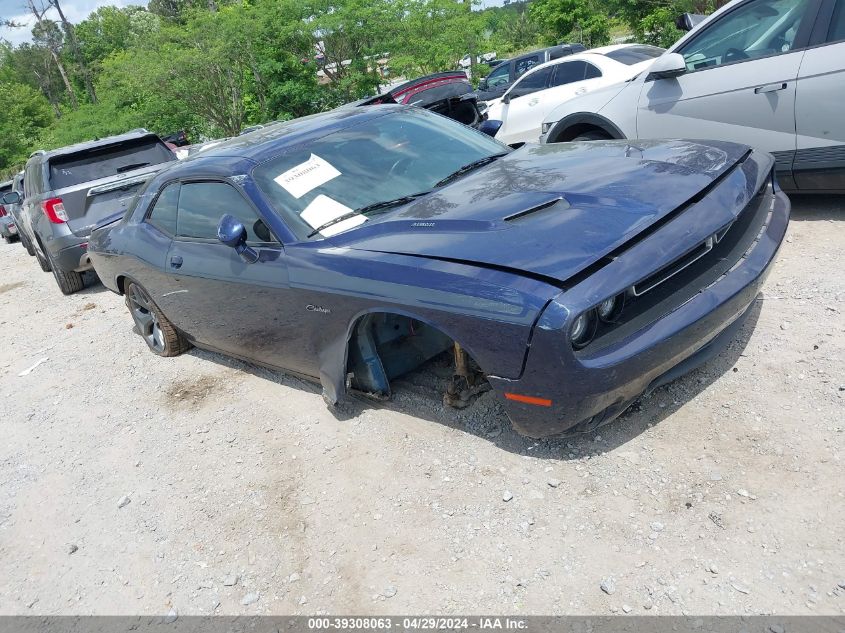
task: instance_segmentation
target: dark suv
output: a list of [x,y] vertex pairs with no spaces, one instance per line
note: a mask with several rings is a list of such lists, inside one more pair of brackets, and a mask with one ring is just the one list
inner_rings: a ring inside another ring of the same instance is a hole
[[587,50],[582,44],[573,43],[571,44],[561,44],[551,47],[530,52],[507,60],[495,66],[487,77],[481,79],[476,95],[478,102],[489,101],[501,97],[512,84],[527,71],[536,65]]
[[[31,243],[42,270],[53,272],[62,293],[71,294],[83,288],[82,273],[92,268],[87,252],[88,237],[95,226],[105,218],[123,213],[139,187],[154,172],[176,158],[169,148],[155,135],[141,130],[46,152],[35,152],[26,164],[20,230]],[[12,191],[4,197],[4,202],[13,203],[21,197]]]

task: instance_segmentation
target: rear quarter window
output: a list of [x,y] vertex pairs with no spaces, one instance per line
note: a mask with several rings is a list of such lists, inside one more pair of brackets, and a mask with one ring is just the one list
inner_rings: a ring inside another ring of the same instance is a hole
[[146,137],[93,148],[75,153],[56,156],[49,160],[50,188],[55,190],[128,172],[147,166],[175,160],[175,156],[165,144],[155,137]]

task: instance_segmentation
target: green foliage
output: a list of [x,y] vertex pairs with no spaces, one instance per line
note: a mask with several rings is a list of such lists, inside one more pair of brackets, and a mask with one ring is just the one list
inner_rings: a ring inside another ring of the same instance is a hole
[[402,17],[398,20],[386,50],[395,51],[391,57],[390,64],[394,72],[407,76],[425,74],[455,67],[457,61],[466,54],[477,55],[480,51],[484,23],[477,12],[472,11],[470,5],[449,0],[406,0],[400,3],[389,3],[399,8]]
[[580,42],[589,47],[594,47],[606,44],[610,41],[610,22],[597,0],[535,0],[530,9],[531,16],[547,29],[550,35],[550,44],[565,40],[571,42]]
[[641,19],[636,30],[639,36],[638,41],[667,48],[680,38],[684,34],[675,26],[674,22],[678,15],[684,12],[673,11],[671,8],[661,7],[650,13]]
[[[33,43],[19,46],[0,45],[0,133],[0,169],[20,164],[35,147],[53,147],[142,127],[164,135],[183,129],[194,139],[237,134],[245,125],[309,115],[373,93],[390,80],[455,68],[461,57],[494,51],[502,58],[552,43],[572,40],[592,47],[608,43],[612,27],[616,35],[632,32],[637,40],[666,46],[679,36],[673,21],[683,11],[706,12],[719,0],[532,0],[479,10],[475,0],[150,0],[147,6],[102,6],[73,28],[79,55],[61,26],[45,18],[33,30]],[[487,65],[472,65],[473,81],[490,72]]]
[[17,82],[1,81],[0,86],[0,163],[3,173],[7,176],[21,168],[31,152],[38,145],[39,135],[53,123],[53,116],[48,102],[37,90],[28,85]]

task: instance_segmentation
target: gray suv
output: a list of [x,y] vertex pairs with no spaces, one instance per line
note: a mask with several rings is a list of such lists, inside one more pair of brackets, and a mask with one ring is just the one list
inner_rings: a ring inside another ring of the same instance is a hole
[[[92,268],[87,252],[88,237],[95,226],[107,218],[123,214],[137,190],[148,177],[176,158],[169,148],[155,135],[142,130],[45,152],[35,152],[26,163],[19,230],[32,247],[43,271],[52,271],[63,294],[71,294],[82,289],[84,284],[82,273]],[[21,200],[21,195],[13,191],[4,196],[3,203],[12,204]]]

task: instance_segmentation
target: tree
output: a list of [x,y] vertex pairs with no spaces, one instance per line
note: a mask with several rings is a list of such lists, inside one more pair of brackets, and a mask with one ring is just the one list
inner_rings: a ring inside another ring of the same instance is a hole
[[0,92],[0,166],[7,175],[23,166],[32,150],[37,146],[39,137],[53,122],[50,106],[44,96],[30,86],[19,82],[3,80]]
[[91,103],[96,103],[97,99],[90,71],[80,50],[75,34],[74,27],[67,19],[61,7],[60,0],[48,0],[51,7],[55,8],[59,17],[65,37],[71,52],[79,67],[80,73]]
[[554,42],[564,39],[583,43],[587,47],[594,47],[606,44],[610,41],[610,24],[608,16],[597,1],[589,0],[535,0],[530,9],[531,16],[547,29],[551,35],[550,39]]
[[391,51],[390,65],[394,71],[410,76],[417,74],[426,74],[455,67],[458,60],[468,53],[474,57],[479,53],[484,23],[480,16],[467,4],[454,0],[405,0],[397,5],[402,17],[398,19],[396,27],[385,44],[387,50]]
[[29,0],[31,9],[38,20],[32,30],[33,40],[35,44],[48,50],[60,74],[73,108],[78,107],[78,101],[68,76],[64,63],[60,57],[64,42],[64,37],[56,23],[51,20],[43,18],[43,12],[39,13],[34,4],[33,0]]
[[40,91],[50,103],[57,118],[61,117],[60,98],[63,88],[62,80],[54,63],[50,52],[46,47],[25,43],[16,49],[6,48],[3,65],[8,77],[7,81],[11,83],[20,82]]

